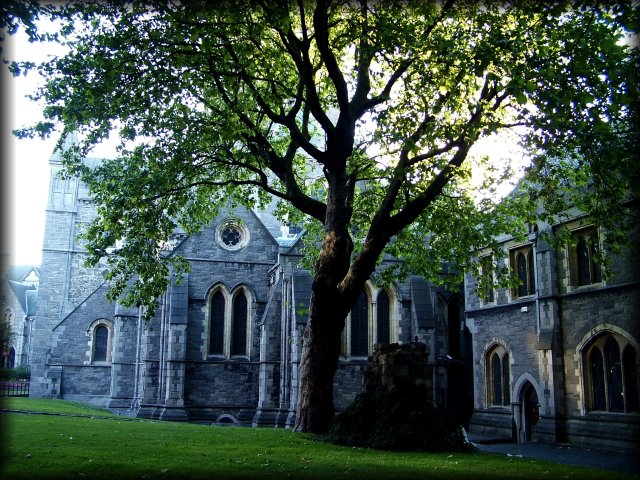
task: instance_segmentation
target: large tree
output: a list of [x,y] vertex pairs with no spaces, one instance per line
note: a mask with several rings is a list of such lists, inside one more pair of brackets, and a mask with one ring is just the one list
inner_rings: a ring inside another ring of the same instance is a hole
[[[187,264],[162,246],[178,226],[194,234],[228,204],[257,208],[276,198],[283,219],[307,229],[307,248],[317,248],[313,266],[313,295],[304,336],[296,430],[324,433],[333,415],[333,382],[345,319],[368,278],[383,282],[411,271],[433,280],[460,281],[461,272],[478,267],[472,260],[482,246],[497,247],[495,235],[506,232],[523,235],[524,220],[535,222],[537,211],[554,216],[569,204],[583,207],[615,237],[623,227],[623,209],[614,208],[634,184],[629,142],[634,141],[631,120],[637,84],[631,77],[637,52],[623,36],[633,31],[634,5],[619,3],[607,8],[571,2],[370,1],[363,0],[195,2],[170,0],[163,2],[74,2],[41,10],[61,23],[58,39],[69,46],[69,54],[38,67],[48,80],[38,95],[46,101],[45,121],[21,131],[21,135],[48,135],[58,126],[85,134],[80,147],[67,153],[67,173],[82,176],[94,195],[99,215],[86,234],[89,263],[95,265],[118,240],[126,240],[118,255],[109,257],[112,299],[127,293],[124,302],[150,306],[166,287],[170,269],[180,272]],[[486,136],[515,130],[534,161],[518,193],[497,204],[492,195],[498,182],[510,173],[512,158],[488,159],[474,153],[474,145]],[[115,129],[122,141],[119,157],[90,169],[80,159]],[[385,254],[400,259],[387,269],[378,268]],[[564,195],[556,195],[563,183],[574,186]],[[16,73],[29,65],[11,65]],[[443,276],[443,260],[451,266]]]

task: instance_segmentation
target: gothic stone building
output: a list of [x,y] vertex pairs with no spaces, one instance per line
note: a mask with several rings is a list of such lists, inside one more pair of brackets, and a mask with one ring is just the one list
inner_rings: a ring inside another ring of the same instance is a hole
[[[270,213],[237,209],[226,212],[194,236],[176,235],[174,249],[190,261],[191,269],[180,284],[173,278],[151,321],[141,321],[139,311],[105,301],[107,286],[99,268],[89,269],[83,266],[85,255],[77,235],[97,213],[85,185],[76,178],[62,179],[55,174],[61,169],[60,156],[56,151],[50,159],[51,177],[43,249],[38,316],[33,334],[30,395],[88,402],[140,417],[250,425],[293,425],[298,391],[298,368],[311,291],[311,276],[298,268],[300,233],[279,224]],[[425,342],[432,366],[448,355],[458,361],[458,369],[437,366],[433,386],[434,403],[471,412],[470,390],[463,386],[470,376],[464,366],[465,358],[470,364],[469,337],[464,335],[462,295],[435,289],[423,279],[415,276],[382,290],[369,282],[347,321],[343,339],[343,349],[334,383],[336,409],[343,409],[362,389],[362,377],[375,343]],[[449,382],[449,371],[464,381]]]
[[[640,434],[638,375],[640,346],[640,272],[636,254],[627,250],[616,256],[603,245],[598,231],[585,216],[575,210],[563,224],[569,228],[573,237],[574,246],[560,250],[551,248],[538,234],[544,230],[553,235],[560,225],[540,226],[540,231],[531,231],[529,241],[521,244],[508,237],[502,239],[509,268],[516,272],[522,283],[519,288],[487,291],[483,298],[477,294],[476,279],[468,275],[465,282],[466,304],[465,322],[473,337],[474,406],[470,430],[501,438],[512,438],[518,441],[557,441],[638,450]],[[610,275],[606,277],[594,258],[599,250],[610,257]],[[637,247],[639,231],[635,230],[632,243]],[[490,269],[482,275],[493,275]]]
[[0,259],[0,309],[2,317],[0,321],[6,322],[10,329],[11,335],[6,344],[0,346],[0,368],[11,368],[20,367],[29,368],[30,337],[36,315],[37,307],[39,276],[39,268],[32,265],[20,265],[8,266],[8,259],[3,255]]

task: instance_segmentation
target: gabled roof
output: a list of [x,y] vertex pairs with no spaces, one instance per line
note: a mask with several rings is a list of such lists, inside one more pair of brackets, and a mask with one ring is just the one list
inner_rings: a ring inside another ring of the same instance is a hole
[[[27,283],[12,281],[14,280],[7,280],[16,297],[24,314],[28,316],[29,308],[27,297],[28,292],[33,291],[37,296],[37,289],[32,285]],[[31,301],[33,304],[33,296]]]
[[40,267],[35,265],[30,265],[26,264],[24,265],[13,265],[9,266],[7,274],[7,279],[12,281],[19,282],[24,282],[29,276],[33,274],[39,279],[40,273]]
[[38,292],[36,289],[26,290],[26,304],[27,308],[26,315],[29,316],[36,316],[37,312],[38,300]]

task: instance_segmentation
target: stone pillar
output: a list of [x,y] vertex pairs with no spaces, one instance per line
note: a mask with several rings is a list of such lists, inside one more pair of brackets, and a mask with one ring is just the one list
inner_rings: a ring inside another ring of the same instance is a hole
[[162,411],[163,400],[162,391],[162,372],[161,365],[165,348],[165,338],[163,334],[166,316],[166,293],[161,298],[154,317],[144,323],[141,342],[140,359],[140,368],[138,384],[139,391],[137,396],[140,400],[139,406],[136,416],[139,418],[158,419]]
[[278,308],[282,303],[283,296],[279,290],[283,284],[280,280],[272,286],[272,291],[263,317],[264,321],[260,328],[260,359],[258,387],[259,391],[257,409],[251,425],[255,427],[264,426],[278,426],[278,398],[282,393],[281,384],[282,380],[281,369],[281,337],[278,325],[281,316],[286,309]]
[[166,352],[165,371],[165,387],[164,408],[159,416],[161,420],[188,421],[188,416],[184,408],[185,367],[187,336],[188,294],[188,275],[184,274],[182,283],[178,285],[174,277],[171,282],[169,300],[168,344]]
[[61,398],[62,376],[62,366],[50,366],[47,372],[46,380],[48,393],[48,398],[53,398],[57,399]]
[[557,419],[564,414],[563,409],[563,400],[560,396],[564,390],[564,376],[562,355],[560,313],[557,300],[558,286],[558,276],[555,251],[545,242],[539,238],[536,244],[537,318],[538,340],[537,344],[539,373],[538,383],[542,390],[538,395],[540,407],[540,419],[534,430],[536,440],[548,441],[562,441]]
[[188,421],[188,416],[184,408],[184,403],[185,363],[184,359],[186,350],[186,324],[178,325],[170,324],[169,339],[168,358],[166,366],[166,385],[164,407],[160,415],[161,420]]
[[[158,410],[159,378],[159,361],[158,361],[160,349],[160,320],[157,316],[152,319],[144,323],[141,342],[140,359],[141,362],[138,382],[139,388],[138,398],[140,398],[140,406],[137,413],[137,417],[142,418],[158,418],[160,413]],[[165,305],[161,305],[158,310],[162,311]]]
[[112,358],[110,398],[108,408],[113,409],[131,409],[134,400],[135,368],[135,359],[137,335],[138,308],[125,308],[117,303],[114,321],[114,332]]

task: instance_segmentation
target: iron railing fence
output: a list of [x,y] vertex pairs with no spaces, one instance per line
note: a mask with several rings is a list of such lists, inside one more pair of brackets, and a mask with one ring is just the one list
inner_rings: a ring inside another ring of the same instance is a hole
[[29,397],[29,381],[24,381],[14,380],[12,381],[0,381],[0,397]]

